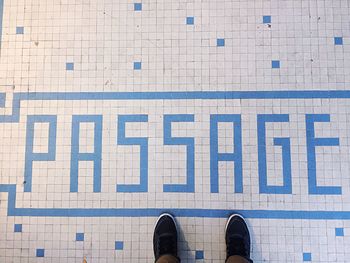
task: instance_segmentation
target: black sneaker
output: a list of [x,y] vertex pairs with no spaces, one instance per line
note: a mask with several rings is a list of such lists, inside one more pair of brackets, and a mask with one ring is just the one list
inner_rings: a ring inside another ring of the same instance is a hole
[[237,214],[232,214],[229,218],[226,225],[225,234],[226,245],[227,249],[226,250],[226,261],[230,256],[234,256],[236,255],[241,256],[248,260],[252,262],[250,259],[250,248],[251,244],[249,231],[246,223],[243,217]]
[[177,229],[175,221],[172,215],[165,213],[163,213],[158,219],[155,227],[153,239],[153,245],[155,260],[156,261],[163,255],[171,255],[179,259],[177,256]]

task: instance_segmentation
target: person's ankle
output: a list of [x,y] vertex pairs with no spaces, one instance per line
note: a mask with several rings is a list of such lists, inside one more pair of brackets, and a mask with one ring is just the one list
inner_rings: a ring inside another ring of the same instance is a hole
[[180,263],[180,259],[177,257],[173,255],[167,254],[160,256],[156,261],[155,263],[160,263],[169,262]]

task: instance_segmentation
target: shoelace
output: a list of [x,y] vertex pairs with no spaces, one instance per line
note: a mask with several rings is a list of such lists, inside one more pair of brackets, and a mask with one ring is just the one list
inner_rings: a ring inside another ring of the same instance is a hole
[[227,242],[227,247],[228,255],[236,255],[247,256],[247,252],[245,247],[243,238],[237,237],[230,237],[229,240],[228,244]]
[[165,236],[160,236],[159,239],[157,246],[159,253],[159,255],[168,254],[174,254],[175,252],[175,240],[172,236],[168,235],[163,235]]

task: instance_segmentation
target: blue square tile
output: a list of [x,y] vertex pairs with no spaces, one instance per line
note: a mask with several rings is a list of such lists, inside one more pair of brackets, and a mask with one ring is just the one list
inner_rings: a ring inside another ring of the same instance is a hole
[[342,228],[335,228],[335,235],[338,236],[344,236],[344,229]]
[[16,34],[24,34],[24,27],[16,27]]
[[66,63],[66,70],[70,70],[70,71],[74,70],[74,63]]
[[141,66],[142,68],[141,63],[141,62],[134,62],[134,70],[141,70]]
[[198,251],[195,251],[195,257],[196,261],[198,259],[204,259],[204,251],[200,250],[196,250]]
[[217,39],[217,46],[225,46],[225,39]]
[[189,25],[193,25],[194,23],[194,17],[187,17],[186,20],[186,24]]
[[311,253],[303,253],[303,261],[312,261],[312,257]]
[[43,249],[37,249],[36,252],[36,257],[44,257],[45,253],[45,250]]
[[276,60],[273,60],[271,64],[272,64],[272,68],[280,68],[280,61]]
[[115,241],[115,250],[123,250],[123,241]]
[[76,241],[84,241],[84,233],[76,233]]
[[271,16],[263,16],[263,23],[271,23]]
[[334,44],[337,45],[343,45],[343,38],[341,37],[334,37]]
[[22,224],[15,224],[14,227],[14,232],[22,232]]
[[134,3],[134,11],[142,11],[142,3]]

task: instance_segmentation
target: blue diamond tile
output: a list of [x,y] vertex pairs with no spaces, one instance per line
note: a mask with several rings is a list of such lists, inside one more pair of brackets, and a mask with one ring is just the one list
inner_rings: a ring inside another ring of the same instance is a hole
[[271,16],[263,16],[263,22],[264,24],[269,23],[271,23]]
[[134,3],[134,11],[142,11],[142,3]]
[[217,39],[217,46],[225,46],[225,39]]
[[141,62],[134,62],[134,70],[141,70],[142,66]]
[[73,71],[74,69],[74,63],[66,63],[66,70]]
[[36,257],[44,257],[45,253],[45,250],[43,249],[37,249],[36,252]]
[[123,245],[124,247],[123,241],[115,241],[115,250],[123,250]]
[[342,228],[335,228],[335,235],[338,236],[344,236],[344,229]]
[[76,241],[84,241],[84,233],[76,233]]
[[22,232],[22,224],[15,224],[14,227],[14,232]]
[[186,20],[186,24],[189,25],[193,25],[194,23],[194,17],[187,17]]
[[16,34],[24,34],[24,27],[16,27]]
[[196,250],[198,251],[195,251],[195,259],[198,260],[196,259],[200,260],[198,259],[204,259],[204,251],[200,250]]
[[273,60],[271,64],[272,66],[272,68],[280,68],[280,61],[276,60]]
[[341,37],[334,37],[334,44],[337,45],[343,45],[343,38]]
[[311,253],[303,253],[303,261],[308,261],[306,262],[311,261],[312,261],[312,257]]

